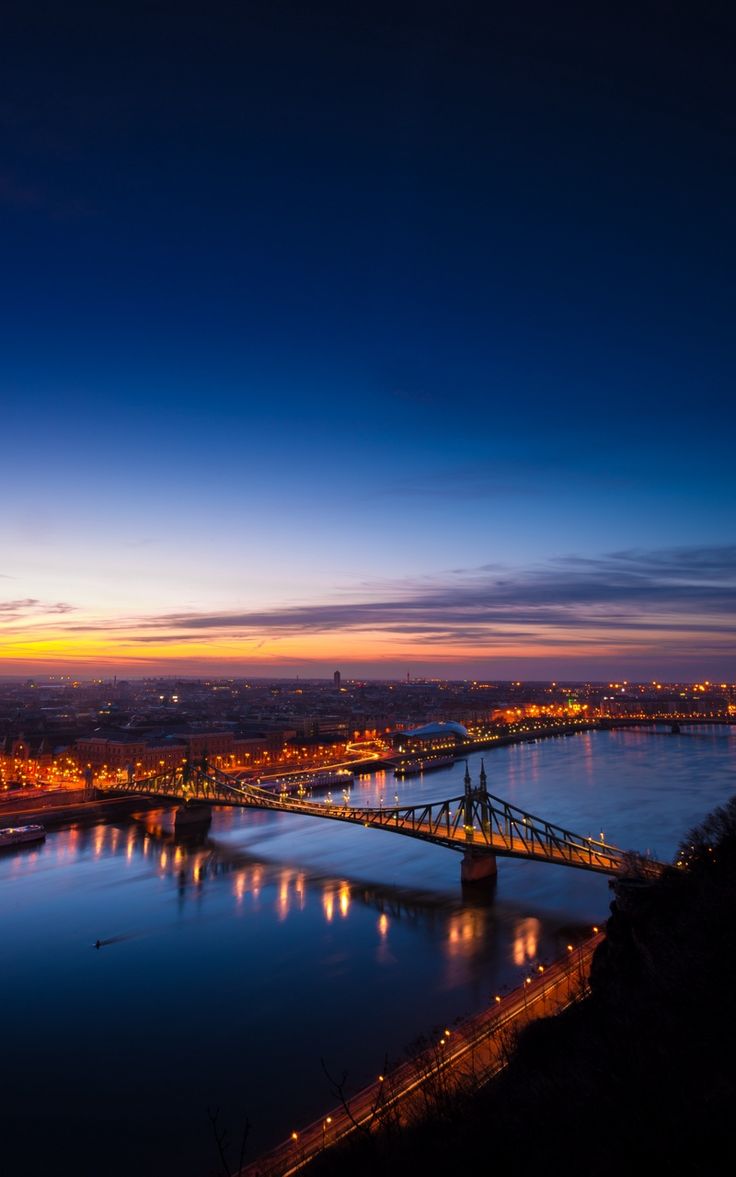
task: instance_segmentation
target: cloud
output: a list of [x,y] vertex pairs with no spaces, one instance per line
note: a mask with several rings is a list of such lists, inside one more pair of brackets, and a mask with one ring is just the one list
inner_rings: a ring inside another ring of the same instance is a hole
[[66,614],[74,611],[74,606],[64,602],[47,603],[34,598],[24,598],[22,599],[0,601],[0,623],[25,619],[35,619],[47,615],[53,615]]
[[626,550],[591,558],[572,555],[529,569],[500,569],[495,563],[429,580],[395,582],[393,589],[371,600],[349,600],[227,613],[173,612],[142,620],[139,629],[181,634],[204,633],[246,637],[322,634],[344,631],[380,631],[388,635],[439,643],[515,641],[521,644],[543,640],[551,646],[558,641],[594,641],[593,634],[617,634],[621,640],[639,641],[645,633],[657,640],[676,633],[719,635],[730,642],[736,632],[736,546],[676,548],[656,551]]
[[4,636],[23,640],[51,629],[59,640],[66,634],[72,660],[77,642],[84,658],[84,637],[99,638],[112,660],[158,658],[188,661],[242,659],[254,654],[273,663],[307,662],[327,638],[365,652],[357,656],[377,665],[392,658],[431,659],[433,664],[463,663],[492,656],[499,667],[510,660],[547,658],[547,663],[583,659],[587,667],[617,660],[629,667],[699,666],[704,660],[722,667],[736,652],[736,545],[679,547],[655,550],[625,549],[593,557],[570,554],[539,565],[511,568],[493,562],[436,575],[341,587],[333,600],[224,612],[171,611],[151,616],[84,619],[68,603],[27,598],[0,602],[0,622]]

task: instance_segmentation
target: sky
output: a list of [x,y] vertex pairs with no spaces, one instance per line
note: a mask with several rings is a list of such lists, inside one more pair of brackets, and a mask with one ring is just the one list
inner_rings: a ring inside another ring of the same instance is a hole
[[216,674],[390,677],[728,679],[734,674],[734,431],[736,207],[736,14],[725,4],[370,3],[50,3],[10,0],[0,11],[0,493],[0,674]]

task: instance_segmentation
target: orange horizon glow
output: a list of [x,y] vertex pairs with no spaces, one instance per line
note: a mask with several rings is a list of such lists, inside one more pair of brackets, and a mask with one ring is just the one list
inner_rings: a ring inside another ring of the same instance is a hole
[[125,579],[107,569],[72,580],[64,573],[40,595],[31,579],[8,586],[7,599],[0,602],[0,674],[117,670],[124,674],[255,674],[331,673],[336,666],[358,677],[403,677],[409,667],[443,677],[555,677],[560,671],[577,678],[683,676],[691,680],[728,677],[735,635],[730,603],[730,551],[713,548],[551,560],[539,565],[462,568],[431,575],[372,580],[328,578],[327,583],[303,578],[303,567],[269,582],[221,575],[218,564],[205,566],[189,577],[153,565],[130,568]]
[[[654,663],[667,646],[660,633],[617,631],[614,641],[606,631],[565,632],[540,626],[522,642],[497,626],[486,644],[448,639],[439,644],[420,635],[403,635],[377,630],[345,630],[273,637],[217,637],[207,633],[191,635],[163,632],[152,641],[150,631],[116,627],[112,622],[108,631],[70,634],[61,628],[34,631],[33,637],[15,632],[0,646],[0,674],[25,673],[104,667],[124,671],[182,673],[220,670],[227,675],[246,664],[265,673],[278,671],[279,667],[323,663],[373,665],[378,669],[390,664],[431,664],[442,666],[478,664],[479,660],[524,662],[543,659],[556,664],[584,661],[640,660],[644,655]],[[695,640],[695,635],[679,634],[683,646]]]

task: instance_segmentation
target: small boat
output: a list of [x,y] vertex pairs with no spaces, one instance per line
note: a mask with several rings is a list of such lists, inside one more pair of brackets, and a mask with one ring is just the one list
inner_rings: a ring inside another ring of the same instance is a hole
[[293,774],[283,777],[261,779],[256,782],[260,788],[279,793],[298,793],[310,789],[350,788],[354,782],[354,775],[349,769],[316,771],[312,773]]
[[39,824],[32,824],[22,826],[0,829],[0,848],[12,847],[18,845],[41,841],[45,840],[46,832],[44,826]]
[[344,789],[351,787],[354,783],[354,775],[351,771],[342,769],[342,770],[325,771],[317,773],[312,777],[307,779],[305,783],[314,788],[328,788],[337,786]]
[[403,778],[415,775],[419,775],[431,770],[452,766],[456,760],[454,756],[429,756],[421,758],[407,759],[396,765],[394,769],[394,777]]

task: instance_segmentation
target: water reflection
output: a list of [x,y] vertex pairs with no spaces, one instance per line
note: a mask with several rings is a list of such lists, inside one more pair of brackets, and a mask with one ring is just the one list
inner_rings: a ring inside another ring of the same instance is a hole
[[513,963],[518,966],[522,966],[527,963],[536,960],[539,952],[539,943],[541,931],[541,923],[537,918],[528,917],[519,921],[516,926],[512,947]]
[[[463,893],[463,902],[395,886],[365,884],[347,879],[322,878],[295,867],[268,863],[238,847],[220,841],[206,831],[187,828],[182,832],[172,827],[171,814],[161,809],[134,816],[129,826],[103,825],[90,828],[74,827],[56,832],[45,846],[34,850],[33,855],[51,852],[59,863],[91,855],[94,860],[120,858],[127,869],[135,861],[147,863],[159,878],[173,880],[180,908],[195,898],[198,906],[212,887],[219,891],[223,879],[230,879],[228,890],[234,911],[256,910],[264,890],[278,923],[296,915],[312,919],[319,911],[326,926],[350,921],[355,912],[369,908],[378,912],[376,927],[378,944],[386,946],[395,927],[422,929],[438,939],[448,964],[444,984],[456,985],[462,976],[454,966],[456,962],[482,964],[499,955],[506,941],[494,935],[494,927],[513,918],[512,959],[516,966],[537,956],[542,924],[537,918],[512,916],[507,903],[496,910],[491,889],[470,889]],[[388,963],[394,958],[386,954],[382,959]]]
[[[501,860],[496,889],[460,891],[458,855],[408,839],[288,814],[215,810],[210,829],[175,829],[173,811],[151,810],[129,820],[51,831],[45,843],[0,856],[0,885],[11,883],[0,940],[0,997],[13,1012],[3,1039],[3,1062],[14,1083],[6,1085],[0,1116],[5,1160],[8,1135],[27,1121],[29,1107],[59,1109],[71,1140],[86,1139],[83,1154],[71,1145],[57,1165],[82,1177],[123,1177],[134,1169],[142,1177],[173,1171],[194,1177],[213,1168],[206,1107],[231,1103],[230,1124],[247,1108],[256,1152],[323,1112],[330,1099],[318,1060],[330,1053],[337,1073],[346,1068],[357,1086],[375,1076],[386,1051],[398,1059],[414,1036],[482,1007],[491,997],[555,957],[606,913],[610,897],[605,879],[559,868]],[[580,833],[604,829],[612,841],[669,857],[686,829],[733,793],[733,737],[728,733],[675,737],[627,733],[597,734],[495,751],[485,759],[493,792]],[[402,805],[460,795],[464,765],[401,783]],[[352,804],[390,803],[397,786],[384,774],[355,781]],[[119,1123],[137,1097],[136,1160],[118,1155],[117,1142],[127,1140],[130,1122]],[[43,1045],[43,1060],[27,1051],[27,1025]],[[104,1027],[105,1084],[89,1061],[99,1057]],[[141,1068],[141,1048],[152,1040],[158,1045]],[[471,776],[477,780],[481,757],[469,756]],[[244,1050],[257,1066],[244,1066]],[[161,1135],[162,1121],[176,1130]]]
[[380,909],[378,925],[381,936],[386,937],[390,924],[388,912],[395,918],[411,922],[424,920],[434,927],[439,906],[436,900],[411,898],[401,889],[360,886],[345,880],[308,878],[305,871],[262,862],[245,852],[222,844],[207,834],[180,833],[169,828],[164,811],[152,811],[133,821],[122,840],[120,827],[98,827],[92,832],[78,829],[59,832],[56,836],[62,846],[71,835],[82,852],[87,838],[92,837],[95,857],[104,852],[113,857],[123,851],[128,862],[136,855],[154,864],[160,877],[173,877],[177,882],[180,899],[185,900],[189,894],[214,884],[224,876],[233,875],[231,894],[239,907],[249,894],[256,900],[264,886],[275,889],[274,907],[278,919],[283,921],[292,911],[305,912],[309,890],[320,892],[324,922],[331,923],[336,916],[347,920],[354,900]]
[[448,928],[447,943],[447,953],[451,957],[474,955],[478,942],[484,939],[486,932],[486,924],[485,913],[480,909],[465,909],[450,917]]
[[334,911],[334,894],[331,887],[325,887],[323,894],[323,908],[326,920],[329,924],[332,922]]
[[289,890],[290,872],[286,871],[281,873],[278,896],[277,911],[280,919],[285,919],[289,909]]

